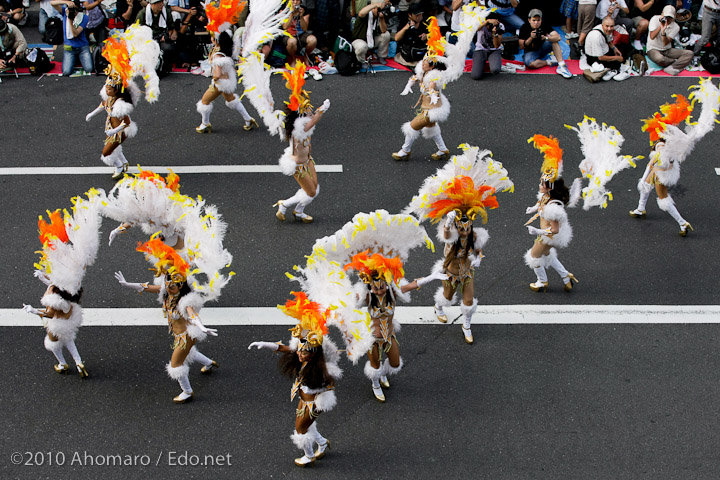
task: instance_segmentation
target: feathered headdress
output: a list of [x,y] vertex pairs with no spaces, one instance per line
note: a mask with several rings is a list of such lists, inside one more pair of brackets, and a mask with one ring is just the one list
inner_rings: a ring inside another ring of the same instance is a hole
[[310,301],[305,293],[301,292],[290,292],[295,296],[295,300],[288,299],[284,306],[279,304],[277,307],[287,315],[298,320],[299,324],[290,329],[292,336],[300,340],[299,350],[311,350],[323,344],[323,336],[328,333],[326,323],[329,310],[323,310],[320,304]]
[[665,131],[667,125],[676,125],[685,120],[691,115],[693,108],[689,103],[686,97],[682,95],[672,95],[677,100],[672,104],[667,103],[660,107],[660,112],[656,112],[651,118],[643,120],[642,131],[649,132],[651,145],[661,138],[660,137],[661,133]]
[[352,256],[352,260],[343,267],[345,271],[352,269],[356,270],[360,279],[367,284],[378,286],[383,282],[387,284],[396,283],[404,276],[403,263],[401,259],[397,257],[386,257],[378,253],[369,255],[369,250],[364,251]]
[[38,225],[39,238],[42,243],[41,258],[34,266],[46,276],[50,283],[72,295],[76,294],[80,289],[86,268],[94,263],[99,246],[99,236],[100,218],[98,200],[98,192],[93,189],[87,192],[87,199],[80,197],[71,198],[73,205],[71,213],[66,210],[47,211],[49,223],[39,216]]
[[427,216],[433,223],[437,223],[450,211],[456,211],[458,220],[465,215],[473,222],[480,213],[483,223],[487,223],[487,215],[486,208],[494,209],[499,206],[495,193],[495,188],[486,185],[482,185],[476,189],[472,178],[461,174],[453,179],[438,191],[438,196],[445,197],[430,204],[431,209]]
[[180,185],[179,180],[179,176],[175,174],[172,170],[168,168],[168,173],[165,179],[155,172],[148,170],[144,170],[140,167],[140,173],[136,177],[136,178],[149,181],[158,186],[167,188],[174,192],[179,192]]
[[240,14],[246,6],[247,2],[239,0],[222,0],[215,2],[210,0],[205,3],[205,10],[208,20],[206,27],[208,31],[213,32],[218,35],[223,32],[229,30],[232,26],[238,22]]
[[115,34],[104,43],[102,54],[108,61],[109,65],[105,72],[108,76],[108,84],[124,89],[129,87],[134,77],[141,77],[145,85],[145,99],[151,103],[157,101],[159,94],[159,79],[155,70],[160,52],[159,44],[153,39],[151,27],[133,24],[120,34]]
[[297,112],[301,115],[311,110],[312,106],[309,99],[309,92],[303,89],[305,82],[304,78],[306,67],[304,63],[299,61],[292,67],[286,64],[287,71],[281,72],[286,81],[286,87],[290,92],[289,101],[285,102],[289,109]]
[[428,18],[426,23],[428,31],[427,40],[427,56],[430,57],[445,56],[445,51],[446,41],[444,35],[441,34],[437,19],[437,18],[433,16]]
[[154,236],[150,240],[144,243],[138,243],[136,250],[146,254],[146,259],[155,265],[155,276],[160,276],[166,274],[170,275],[170,278],[173,283],[186,283],[189,271],[189,264],[171,247],[163,243],[160,239]]
[[539,134],[528,139],[528,143],[534,143],[535,148],[544,154],[544,160],[541,169],[541,180],[554,183],[556,179],[562,175],[562,157],[563,151],[559,146],[558,139],[552,136],[547,137]]

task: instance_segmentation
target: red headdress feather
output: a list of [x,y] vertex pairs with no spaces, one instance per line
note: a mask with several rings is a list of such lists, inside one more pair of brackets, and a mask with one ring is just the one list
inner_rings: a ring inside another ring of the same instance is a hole
[[52,245],[56,239],[64,243],[69,241],[61,211],[58,209],[53,212],[47,212],[50,223],[45,222],[41,215],[38,221],[39,238],[43,246],[48,245],[51,249],[55,249]]

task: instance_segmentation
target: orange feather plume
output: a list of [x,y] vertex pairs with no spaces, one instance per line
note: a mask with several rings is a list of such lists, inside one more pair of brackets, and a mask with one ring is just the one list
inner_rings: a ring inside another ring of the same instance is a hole
[[488,222],[486,208],[494,209],[499,207],[494,187],[483,185],[476,190],[472,178],[462,175],[456,177],[442,188],[437,195],[446,197],[434,202],[430,205],[432,209],[427,215],[431,220],[432,223],[438,223],[449,211],[458,210],[467,215],[473,220],[479,212],[484,223]]
[[562,159],[563,151],[559,146],[558,139],[552,136],[546,137],[547,136],[537,134],[528,140],[528,143],[534,143],[535,148],[544,154],[544,160],[541,169],[544,178],[552,182],[560,175],[562,168]]
[[323,310],[319,303],[310,301],[304,292],[290,292],[295,296],[295,300],[287,300],[284,306],[279,304],[277,307],[287,315],[298,320],[299,324],[291,329],[293,337],[303,338],[303,331],[305,331],[305,337],[308,343],[314,346],[322,345],[323,341],[323,336],[328,333],[326,323],[329,310]]
[[179,273],[186,281],[189,270],[189,264],[171,247],[165,244],[158,238],[154,238],[144,243],[138,242],[137,251],[144,253],[149,256],[153,256],[157,259],[155,264],[156,270],[156,275],[158,276],[164,273],[168,273],[172,276]]
[[230,25],[236,24],[239,20],[240,14],[246,6],[247,2],[236,0],[222,0],[218,3],[207,3],[205,10],[208,19],[207,30],[218,34],[220,29],[226,22]]
[[445,53],[445,38],[441,33],[436,17],[433,16],[428,18],[427,23],[428,32],[427,41],[428,52],[429,56],[443,56]]
[[61,211],[58,209],[53,212],[47,212],[50,223],[45,222],[42,216],[39,216],[38,224],[39,238],[44,247],[47,245],[52,249],[54,249],[53,244],[55,240],[65,243],[69,241]]
[[141,170],[137,177],[139,179],[143,179],[151,182],[160,187],[168,188],[174,192],[178,192],[180,187],[179,178],[170,168],[169,171],[165,179],[158,174],[149,170]]
[[102,52],[102,56],[107,59],[114,73],[120,76],[123,88],[127,87],[131,74],[132,69],[130,63],[130,57],[128,52],[126,43],[124,39],[111,37],[104,44]]
[[651,118],[642,120],[644,124],[641,130],[649,133],[651,144],[660,139],[660,134],[665,130],[667,125],[677,125],[688,118],[691,114],[693,109],[687,98],[682,95],[673,95],[676,99],[675,103],[671,104],[665,104],[660,107],[660,112],[656,112]]
[[379,276],[383,278],[387,284],[396,283],[404,276],[403,263],[401,259],[396,257],[386,257],[378,253],[369,256],[369,250],[366,250],[353,256],[350,263],[344,265],[344,270],[353,269],[357,271],[361,279],[367,283],[374,277]]
[[302,62],[296,62],[294,67],[286,66],[287,71],[283,71],[282,74],[286,81],[286,87],[290,92],[289,102],[285,102],[289,109],[301,113],[308,108],[310,104],[307,92],[303,90],[305,83],[304,77],[306,69],[306,65]]

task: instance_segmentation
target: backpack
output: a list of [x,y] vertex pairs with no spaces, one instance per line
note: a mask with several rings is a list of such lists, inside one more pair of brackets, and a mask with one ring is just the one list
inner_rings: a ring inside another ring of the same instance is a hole
[[63,26],[63,22],[61,18],[55,17],[50,17],[46,22],[45,27],[46,29],[42,39],[46,43],[52,45],[61,45],[64,43]]
[[340,75],[347,76],[353,75],[359,71],[362,65],[361,65],[353,51],[340,50],[335,55],[334,64],[335,62],[335,67]]
[[708,73],[712,74],[716,74],[720,73],[720,48],[714,46],[710,47],[707,47],[701,57],[700,61],[702,66]]
[[102,56],[102,48],[96,48],[93,54],[93,65],[96,75],[100,75],[104,74],[105,70],[109,64],[108,60]]
[[36,48],[31,48],[26,51],[26,60],[29,70],[32,75],[40,76],[50,71],[54,66],[47,55],[42,49],[35,47]]

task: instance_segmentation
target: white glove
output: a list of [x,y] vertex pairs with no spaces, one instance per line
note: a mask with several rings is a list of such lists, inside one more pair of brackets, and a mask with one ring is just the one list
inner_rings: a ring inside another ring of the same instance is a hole
[[205,327],[203,324],[198,321],[196,322],[195,322],[201,331],[209,335],[214,336],[218,336],[217,330],[212,328]]
[[110,232],[108,245],[111,246],[114,240],[118,234],[124,233],[127,229],[122,223],[121,225],[116,228]]
[[417,279],[417,284],[419,288],[435,280],[447,280],[449,276],[439,271],[435,271],[425,277]]
[[249,350],[255,347],[259,350],[260,349],[268,349],[273,351],[277,351],[279,347],[278,343],[259,341],[261,342],[252,342],[249,346],[248,348]]
[[476,268],[477,268],[480,266],[481,262],[484,257],[484,255],[480,253],[481,254],[477,254],[471,263],[471,267]]
[[114,128],[106,130],[105,133],[107,137],[111,137],[121,131],[128,126],[127,125],[124,121],[121,124]]
[[432,93],[430,96],[431,104],[437,104],[439,100],[439,95],[436,93]]
[[36,315],[40,315],[41,312],[30,305],[23,304],[23,310],[27,312],[28,313]]
[[529,225],[528,227],[527,225],[528,231],[529,235],[548,235],[549,231],[547,230],[539,229],[535,227]]
[[44,272],[43,272],[39,270],[35,270],[33,274],[35,276],[34,277],[38,278],[41,282],[47,286],[48,286],[52,285],[49,279]]
[[525,212],[527,214],[531,214],[537,212],[539,207],[538,204],[533,205],[535,206],[529,207],[527,208]]
[[144,286],[139,283],[130,283],[126,282],[124,277],[121,271],[117,271],[114,275],[117,280],[121,286],[134,290],[139,293],[140,293],[144,290]]
[[330,107],[330,101],[329,99],[325,99],[323,103],[318,109],[319,112],[326,112]]
[[445,228],[450,228],[450,227],[453,223],[456,216],[456,211],[452,210],[446,214]]
[[105,108],[101,105],[94,110],[86,115],[85,120],[86,118],[86,122],[89,122],[91,118],[104,109]]
[[402,96],[409,95],[407,94],[413,93],[412,88],[415,82],[415,79],[413,75],[407,83],[404,90],[401,93]]

